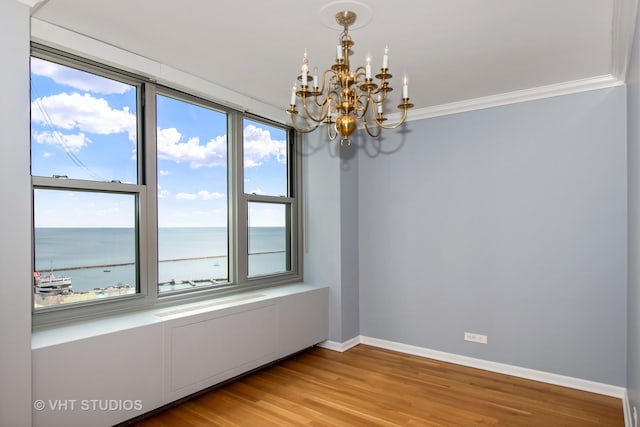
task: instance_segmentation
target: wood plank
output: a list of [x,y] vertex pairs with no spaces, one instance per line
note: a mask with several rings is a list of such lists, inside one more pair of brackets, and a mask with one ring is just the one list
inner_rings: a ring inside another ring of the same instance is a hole
[[162,427],[179,425],[183,427],[220,426],[372,426],[469,426],[473,425],[523,427],[555,426],[574,427],[624,427],[622,400],[614,398],[452,364],[363,345],[358,345],[343,354],[320,348],[312,349],[146,418],[134,420],[128,425],[144,427]]

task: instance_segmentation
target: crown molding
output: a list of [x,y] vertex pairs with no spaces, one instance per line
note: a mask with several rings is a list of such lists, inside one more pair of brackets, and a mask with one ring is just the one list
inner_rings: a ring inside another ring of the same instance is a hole
[[[587,91],[613,87],[623,85],[624,81],[611,75],[600,76],[555,84],[483,97],[412,110],[408,114],[407,121],[419,120],[500,106],[558,96],[572,94]],[[400,112],[389,115],[390,122],[397,121],[400,117]]]
[[47,2],[49,0],[15,0],[19,3],[21,3],[27,6],[32,9],[36,7],[40,8],[42,3],[43,4]]
[[638,0],[614,0],[613,6],[612,29],[612,61],[611,68],[613,76],[621,81],[626,81],[627,72],[629,64],[633,42],[636,23]]

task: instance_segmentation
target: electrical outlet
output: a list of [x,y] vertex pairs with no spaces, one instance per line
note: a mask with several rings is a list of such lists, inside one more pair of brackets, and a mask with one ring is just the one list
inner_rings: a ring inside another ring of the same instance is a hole
[[483,344],[487,344],[487,337],[488,336],[479,334],[466,332],[464,334],[464,340],[467,341],[479,343]]
[[633,410],[633,420],[634,426],[632,427],[638,427],[638,416],[637,409],[634,405]]

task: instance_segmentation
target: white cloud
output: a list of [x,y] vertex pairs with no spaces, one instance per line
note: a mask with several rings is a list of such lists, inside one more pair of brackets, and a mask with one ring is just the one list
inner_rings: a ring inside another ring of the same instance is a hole
[[157,133],[158,149],[158,157],[162,159],[172,160],[178,163],[185,162],[189,162],[190,167],[194,168],[220,166],[226,166],[226,135],[219,136],[211,140],[205,145],[201,145],[198,137],[194,137],[187,140],[187,142],[180,142],[183,136],[176,128],[172,128],[162,129],[158,128]]
[[248,192],[250,194],[260,195],[264,195],[265,193],[262,189],[258,188],[257,188],[253,190]]
[[205,190],[202,190],[197,193],[199,199],[202,200],[212,200],[221,199],[225,197],[224,194],[216,192],[209,192]]
[[159,170],[158,173],[160,176],[166,176],[171,174],[171,172],[167,170]]
[[73,88],[94,93],[107,94],[123,94],[133,89],[133,86],[64,66],[33,57],[31,59],[31,72],[36,75],[48,77],[58,84],[69,86]]
[[49,158],[55,156],[55,153],[49,152],[44,152],[43,155],[44,158]]
[[[48,144],[57,146],[65,151],[77,153],[91,141],[84,133],[66,135],[59,132],[35,132],[33,135],[33,139],[39,144]],[[45,153],[44,157],[50,157],[54,155],[51,153]]]
[[225,195],[221,193],[215,192],[210,192],[206,190],[201,190],[196,193],[187,193],[183,192],[176,194],[176,198],[180,200],[206,200],[204,201],[221,199],[225,197]]
[[244,130],[244,166],[248,168],[262,165],[267,160],[273,158],[280,163],[286,163],[286,140],[273,140],[269,131],[257,127],[253,125],[247,125]]
[[197,198],[197,194],[193,193],[186,193],[182,192],[177,194],[176,195],[175,197],[180,200],[196,200]]
[[162,188],[160,185],[157,185],[157,189],[158,191],[157,195],[159,199],[167,198],[171,193],[169,190],[163,189]]
[[[161,129],[157,128],[158,146],[158,155],[160,159],[172,160],[179,163],[188,162],[191,168],[226,166],[226,157],[227,139],[226,135],[219,136],[204,144],[200,144],[200,139],[196,137],[189,138],[186,142],[180,142],[184,136],[178,129],[174,128]],[[286,140],[272,140],[270,132],[252,125],[247,125],[244,130],[244,164],[247,168],[259,166],[265,162],[274,159],[280,163],[286,163]]]
[[61,93],[54,95],[39,98],[32,102],[31,108],[32,114],[32,121],[42,124],[49,125],[59,128],[69,130],[76,129],[83,132],[105,135],[115,134],[124,132],[128,133],[130,141],[136,141],[136,117],[126,106],[121,110],[111,108],[106,100],[101,98],[96,98],[88,94],[81,95],[77,93],[70,94]]

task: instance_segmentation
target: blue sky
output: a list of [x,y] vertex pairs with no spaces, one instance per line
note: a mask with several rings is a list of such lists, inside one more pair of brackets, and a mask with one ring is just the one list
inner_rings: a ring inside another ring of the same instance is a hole
[[[136,87],[32,57],[32,91],[31,100],[32,122],[32,175],[39,176],[59,175],[78,179],[137,183],[137,162]],[[227,160],[226,117],[223,113],[158,94],[157,111],[158,220],[160,227],[210,226],[227,226]],[[38,190],[35,196],[35,222],[37,227],[133,227],[133,199],[125,196],[64,191]],[[245,193],[286,195],[286,134],[284,130],[255,121],[244,120]],[[252,226],[284,225],[281,207],[259,204],[252,212]]]

